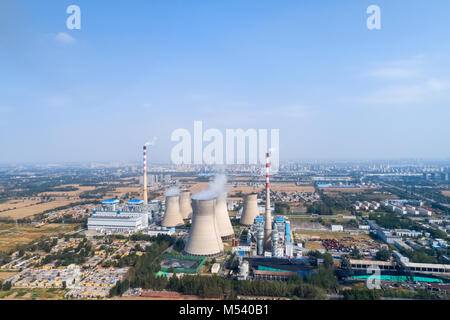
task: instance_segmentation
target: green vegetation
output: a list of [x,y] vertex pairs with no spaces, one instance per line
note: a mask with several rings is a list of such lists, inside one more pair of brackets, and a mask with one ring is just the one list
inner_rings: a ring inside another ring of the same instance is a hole
[[435,293],[422,289],[411,291],[403,289],[397,288],[379,289],[357,288],[353,288],[350,290],[345,290],[341,292],[344,296],[344,300],[379,300],[383,297],[392,298],[422,299],[439,299],[439,296]]
[[381,227],[389,229],[410,229],[419,231],[423,228],[416,222],[406,217],[401,217],[395,214],[391,214],[382,212],[375,212],[369,214],[369,220],[375,220],[377,224]]
[[291,209],[289,205],[290,204],[285,203],[277,202],[275,204],[274,210],[275,214],[286,215],[292,214],[291,213]]
[[345,301],[346,300],[380,300],[380,299],[382,295],[380,290],[375,290],[363,288],[364,289],[355,288],[351,288],[353,289],[342,291],[342,293]]
[[333,211],[330,207],[323,203],[316,202],[311,205],[307,207],[307,213],[313,214],[326,215],[333,215]]
[[450,249],[443,250],[445,249],[436,250],[424,248],[421,248],[416,250],[412,250],[400,249],[400,253],[409,258],[412,262],[423,263],[435,263],[448,264],[448,261],[443,257],[450,255]]
[[389,260],[391,256],[391,252],[388,250],[382,249],[384,250],[379,250],[376,254],[376,259],[379,260],[383,261],[387,261]]
[[355,259],[362,259],[364,257],[362,253],[361,253],[357,247],[354,247],[352,250],[351,254],[350,252],[350,258]]

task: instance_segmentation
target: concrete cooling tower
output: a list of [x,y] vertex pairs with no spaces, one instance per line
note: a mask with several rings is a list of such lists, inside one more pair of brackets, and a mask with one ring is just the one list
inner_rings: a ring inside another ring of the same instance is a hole
[[164,227],[173,227],[184,224],[182,217],[181,217],[179,201],[179,196],[177,195],[173,195],[175,196],[166,196],[166,208],[163,220],[161,225]]
[[254,220],[258,215],[259,217],[259,210],[257,204],[257,194],[250,194],[245,197],[244,202],[244,207],[242,215],[240,220],[240,224],[246,226],[250,226],[254,224]]
[[216,208],[215,206],[216,214],[216,218],[219,230],[220,235],[222,239],[228,239],[234,237],[234,231],[230,219],[227,208],[226,201],[226,193],[221,193],[223,194],[218,195],[216,199]]
[[191,217],[192,213],[191,199],[191,195],[189,191],[182,191],[180,195],[180,212],[183,219],[188,219]]
[[215,198],[210,200],[192,200],[193,210],[192,223],[187,243],[184,251],[188,254],[200,256],[216,256],[220,255],[224,252],[224,248],[222,240],[220,236],[219,229],[216,218],[216,212],[215,210],[216,202]]

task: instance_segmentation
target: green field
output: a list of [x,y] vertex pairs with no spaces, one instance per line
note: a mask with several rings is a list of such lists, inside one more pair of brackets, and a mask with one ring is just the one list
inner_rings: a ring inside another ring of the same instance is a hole
[[26,288],[16,288],[6,291],[0,291],[0,299],[9,300],[54,300],[58,299],[59,300],[64,298],[64,294],[69,290],[65,290],[53,288],[46,289],[44,288],[24,289]]

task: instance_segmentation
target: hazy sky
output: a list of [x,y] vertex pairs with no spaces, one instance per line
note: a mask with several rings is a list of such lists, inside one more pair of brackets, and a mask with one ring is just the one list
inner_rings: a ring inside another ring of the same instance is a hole
[[[150,160],[164,161],[170,159],[170,150],[176,144],[170,141],[170,135],[176,128],[185,128],[193,132],[193,120],[202,120],[205,128],[232,129],[280,128],[280,159],[368,159],[417,157],[424,158],[450,158],[450,19],[450,2],[446,0],[385,1],[379,0],[316,1],[230,0],[149,1],[25,0],[1,0],[0,5],[0,162],[118,161],[139,160],[143,143],[157,135],[158,142],[151,150]],[[382,29],[370,31],[366,26],[366,8],[372,4],[380,5]],[[81,30],[68,30],[66,9],[71,3],[81,7]]]

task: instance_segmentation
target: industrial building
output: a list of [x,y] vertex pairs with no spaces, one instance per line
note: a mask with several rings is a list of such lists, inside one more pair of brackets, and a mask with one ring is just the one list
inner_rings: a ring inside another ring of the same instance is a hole
[[120,205],[120,201],[116,199],[106,199],[92,212],[92,215],[88,219],[88,230],[93,230],[104,233],[134,233],[148,227],[149,219],[147,208],[142,200],[130,200],[124,205]]

